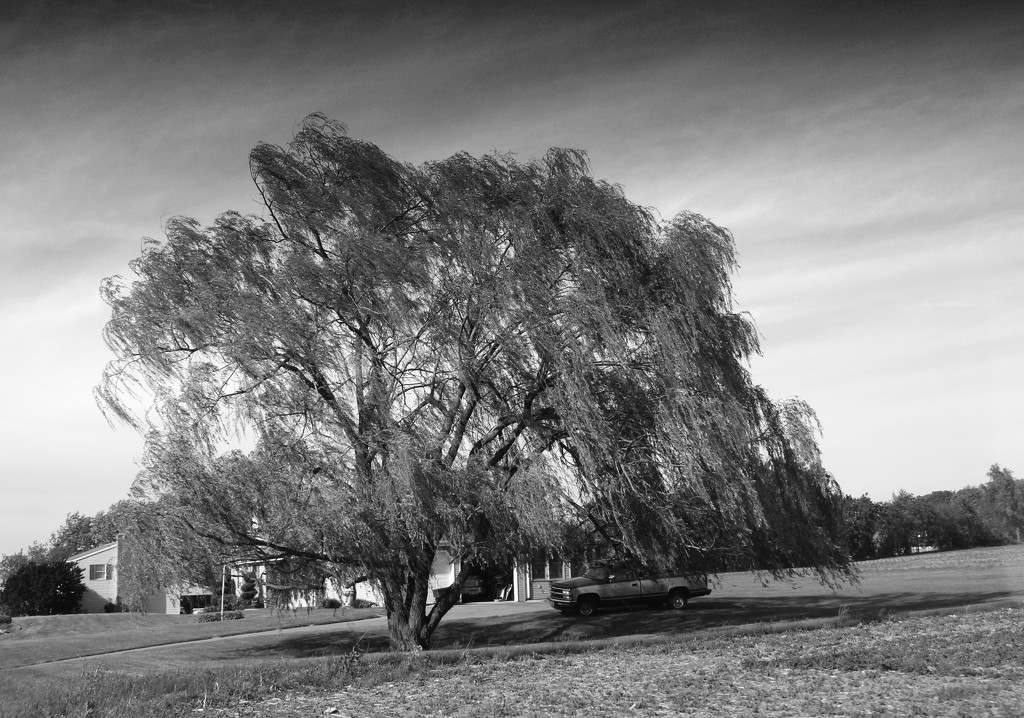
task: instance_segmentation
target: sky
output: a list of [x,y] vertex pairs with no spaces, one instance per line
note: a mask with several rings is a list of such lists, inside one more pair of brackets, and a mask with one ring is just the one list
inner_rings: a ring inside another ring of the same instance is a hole
[[733,280],[737,309],[751,313],[761,333],[763,355],[751,361],[752,376],[777,400],[799,395],[815,409],[823,427],[823,460],[845,493],[886,501],[900,489],[919,494],[980,484],[994,462],[1024,475],[1024,49],[1024,12],[1019,3],[924,1],[538,3],[434,2],[47,2],[0,4],[0,554],[45,541],[71,511],[91,515],[128,495],[143,444],[128,426],[109,425],[92,396],[110,354],[101,337],[109,312],[98,293],[104,277],[127,274],[144,237],[161,238],[167,219],[181,214],[209,224],[223,211],[260,212],[248,168],[248,151],[258,142],[287,143],[305,115],[319,110],[403,162],[421,163],[461,152],[509,151],[526,160],[554,146],[583,148],[596,176],[621,185],[627,197],[668,219],[683,209],[697,212],[734,232],[740,266]]

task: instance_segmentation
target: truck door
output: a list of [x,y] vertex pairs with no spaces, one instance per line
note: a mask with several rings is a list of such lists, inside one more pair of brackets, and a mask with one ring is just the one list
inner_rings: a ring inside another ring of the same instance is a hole
[[602,595],[602,602],[612,604],[623,605],[639,601],[641,597],[641,587],[634,570],[628,566],[621,565],[612,567],[609,574],[609,580]]
[[651,573],[641,569],[638,573],[640,581],[643,599],[648,602],[656,602],[666,600],[667,598],[669,587],[666,581],[650,574]]

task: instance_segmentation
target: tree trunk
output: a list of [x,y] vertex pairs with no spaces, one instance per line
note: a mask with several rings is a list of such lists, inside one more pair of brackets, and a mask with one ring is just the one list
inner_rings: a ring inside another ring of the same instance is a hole
[[429,567],[433,557],[433,551],[426,551],[426,555],[409,562],[415,565],[426,566],[426,570],[399,570],[392,572],[379,582],[383,590],[385,607],[387,614],[390,643],[392,651],[410,651],[421,650],[429,647],[429,636],[425,630],[425,612],[429,575]]
[[430,638],[442,618],[454,605],[474,565],[471,559],[464,556],[460,562],[460,570],[451,586],[439,595],[432,609],[426,619],[425,632],[428,639]]
[[429,575],[417,577],[408,574],[403,585],[386,581],[382,582],[385,607],[387,612],[390,646],[392,651],[413,651],[429,649],[432,637],[441,619],[455,604],[473,565],[471,560],[463,558],[460,571],[451,587],[446,591],[440,592],[428,615],[426,608]]
[[424,634],[422,620],[419,626],[415,626],[413,621],[410,621],[408,615],[403,616],[398,612],[392,612],[388,617],[388,628],[391,651],[401,651],[405,652],[422,650],[428,648],[428,639]]

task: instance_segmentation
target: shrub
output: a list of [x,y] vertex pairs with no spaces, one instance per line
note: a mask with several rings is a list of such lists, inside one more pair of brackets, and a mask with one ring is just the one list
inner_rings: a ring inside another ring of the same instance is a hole
[[30,562],[18,568],[7,578],[0,593],[0,604],[6,605],[13,616],[40,615],[52,615],[74,613],[78,611],[81,598],[86,589],[82,579],[82,569],[63,561],[40,563]]
[[[247,606],[246,602],[238,596],[231,594],[224,596],[223,602],[224,612],[235,611],[248,607]],[[215,600],[212,605],[219,606],[220,597],[215,597]]]
[[0,606],[0,626],[8,625],[12,623],[12,618],[9,609],[5,606]]
[[240,590],[240,599],[244,607],[251,607],[257,600],[259,593],[256,581],[256,577],[254,573],[244,574]]
[[342,604],[340,600],[332,598],[327,598],[322,602],[321,607],[328,609],[337,609],[342,607]]
[[199,623],[214,622],[221,621],[236,620],[244,618],[244,613],[239,610],[233,610],[231,611],[224,611],[222,620],[222,615],[220,612],[212,612],[199,614],[197,617]]

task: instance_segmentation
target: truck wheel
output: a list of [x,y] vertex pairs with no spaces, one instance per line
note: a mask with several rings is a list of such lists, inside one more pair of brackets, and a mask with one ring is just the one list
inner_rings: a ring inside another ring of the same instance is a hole
[[677,609],[677,610],[686,608],[688,604],[688,593],[684,590],[678,589],[671,592],[669,596],[669,604],[672,609]]
[[577,613],[581,616],[588,617],[594,614],[597,606],[597,599],[592,596],[584,596],[579,599],[577,603]]

